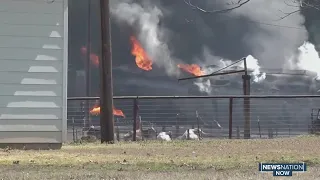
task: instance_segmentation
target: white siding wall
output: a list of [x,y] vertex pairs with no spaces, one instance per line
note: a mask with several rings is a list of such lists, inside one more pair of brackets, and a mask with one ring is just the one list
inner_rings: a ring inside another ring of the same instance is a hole
[[66,97],[67,49],[67,0],[34,0],[1,0],[0,3],[0,143],[60,143],[65,141],[66,125]]

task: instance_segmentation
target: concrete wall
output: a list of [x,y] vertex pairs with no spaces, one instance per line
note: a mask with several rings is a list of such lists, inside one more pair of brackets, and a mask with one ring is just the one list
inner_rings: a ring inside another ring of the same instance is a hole
[[19,143],[23,144],[32,143],[39,144],[43,143],[60,145],[66,139],[66,96],[68,44],[67,43],[68,35],[67,31],[68,17],[67,0],[1,0],[0,3],[0,143]]

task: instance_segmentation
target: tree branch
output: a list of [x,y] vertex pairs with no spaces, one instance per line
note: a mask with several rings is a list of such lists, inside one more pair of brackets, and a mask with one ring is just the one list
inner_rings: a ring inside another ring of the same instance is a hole
[[[306,9],[311,8],[318,10],[320,10],[320,0],[292,0],[292,4],[293,3],[297,5],[290,4],[285,0],[284,3],[289,6],[300,8],[296,10],[291,12],[282,12],[284,11],[279,10],[283,13],[284,13],[284,16],[282,16],[278,19],[274,20],[277,21],[281,20],[291,15],[299,12]],[[194,0],[183,0],[185,4],[196,10],[200,11],[204,13],[225,13],[233,10],[239,8],[244,5],[251,1],[252,0],[237,0],[236,4],[232,2],[232,3],[228,5],[234,5],[234,6],[230,8],[222,9],[208,10],[200,7],[192,2]]]
[[284,19],[289,16],[293,14],[297,13],[301,11],[301,9],[296,10],[291,12],[286,13],[282,11],[280,12],[283,12],[285,15],[276,20],[277,21]]
[[185,4],[187,4],[187,5],[192,7],[192,8],[200,11],[204,13],[225,13],[233,10],[239,8],[244,5],[251,1],[252,0],[238,0],[238,1],[236,4],[235,2],[236,6],[230,8],[215,10],[207,10],[202,8],[197,5],[196,5],[191,2],[193,0],[184,0]]
[[[296,13],[303,11],[301,10],[309,9],[314,8],[312,9],[320,10],[320,2],[317,1],[320,1],[320,0],[301,0],[297,1],[295,0],[292,2],[298,4],[296,5],[288,4],[285,0],[284,3],[289,6],[295,7],[299,8],[296,10],[291,12],[287,12],[287,13],[280,10],[281,12],[285,14],[285,15],[276,20],[277,21],[284,19],[289,16]],[[311,1],[313,2],[310,2]]]
[[300,2],[297,6],[297,2],[293,1],[295,2],[290,2],[294,4],[290,4],[285,0],[284,2],[287,6],[294,7],[298,8],[302,6],[301,5]]
[[314,2],[312,3],[308,2],[305,0],[306,1],[302,1],[301,6],[301,8],[305,8],[303,7],[309,8],[313,8],[319,10],[320,10],[319,6],[319,2]]

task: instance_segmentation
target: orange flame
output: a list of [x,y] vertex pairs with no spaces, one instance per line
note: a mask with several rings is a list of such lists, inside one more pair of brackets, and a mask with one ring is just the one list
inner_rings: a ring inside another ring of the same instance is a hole
[[[99,65],[99,56],[94,53],[90,53],[90,60],[97,68]],[[81,50],[82,55],[84,55],[84,57],[87,53],[87,47],[83,46],[82,46],[80,50]]]
[[[121,116],[125,118],[125,116],[123,112],[121,111],[123,110],[116,109],[114,106],[113,109],[113,115],[117,116]],[[96,107],[94,107],[91,111],[90,109],[90,114],[95,115],[99,115],[100,113],[100,107],[98,106]]]
[[187,64],[178,64],[177,66],[185,71],[190,73],[196,76],[200,76],[204,75],[204,73],[201,69],[199,65],[193,64],[189,65]]
[[99,66],[99,56],[93,53],[91,53],[90,56],[90,60],[95,66]]
[[135,55],[135,60],[138,67],[144,70],[148,71],[152,70],[152,62],[145,51],[142,47],[138,40],[133,36],[131,36],[130,39],[132,45],[132,49],[131,52],[134,57]]

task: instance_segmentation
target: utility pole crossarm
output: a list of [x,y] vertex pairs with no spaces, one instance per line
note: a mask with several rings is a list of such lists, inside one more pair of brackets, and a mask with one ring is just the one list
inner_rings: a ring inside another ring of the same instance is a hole
[[198,76],[183,78],[178,79],[178,81],[186,80],[195,79],[209,77],[217,76],[222,75],[234,74],[238,73],[245,72],[245,70],[239,70],[235,71],[227,71],[219,73],[213,73],[206,75]]

